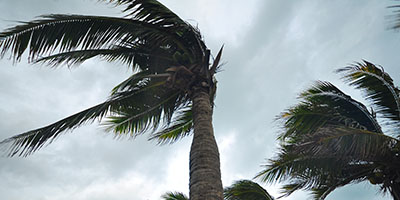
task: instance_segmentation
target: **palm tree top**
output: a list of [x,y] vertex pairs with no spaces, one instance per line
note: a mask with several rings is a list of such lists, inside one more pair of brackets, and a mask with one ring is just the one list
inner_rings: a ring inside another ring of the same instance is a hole
[[215,83],[213,79],[221,57],[222,49],[218,52],[213,64],[209,65],[210,52],[207,48],[198,29],[186,22],[162,4],[155,0],[107,0],[106,2],[125,7],[122,11],[127,14],[123,18],[104,16],[70,15],[60,14],[44,15],[30,22],[23,22],[0,33],[0,57],[4,57],[8,52],[16,62],[20,61],[24,53],[28,51],[28,61],[35,63],[43,63],[53,67],[78,65],[85,61],[94,57],[99,57],[109,62],[119,62],[132,68],[133,75],[115,87],[107,101],[104,102],[49,125],[11,137],[0,142],[1,146],[9,146],[8,151],[10,156],[17,155],[29,155],[55,139],[67,130],[73,129],[87,123],[108,118],[104,123],[109,129],[114,131],[118,137],[127,133],[134,137],[150,130],[154,133],[149,138],[157,140],[159,144],[171,143],[190,134],[193,127],[191,111],[191,90],[199,85],[206,85],[212,102],[215,95]]
[[398,128],[400,123],[399,116],[399,89],[393,84],[393,80],[382,68],[367,61],[363,61],[338,70],[345,82],[354,87],[363,91],[364,97],[372,106],[368,107],[352,98],[329,82],[318,81],[313,86],[301,93],[299,103],[283,112],[279,117],[283,124],[283,132],[279,135],[280,145],[279,153],[265,165],[265,169],[257,175],[262,181],[271,182],[288,182],[282,187],[284,197],[296,191],[302,189],[311,191],[315,199],[323,199],[334,190],[339,187],[368,180],[373,184],[378,184],[383,191],[389,191],[393,196],[400,195],[399,180],[399,137]]

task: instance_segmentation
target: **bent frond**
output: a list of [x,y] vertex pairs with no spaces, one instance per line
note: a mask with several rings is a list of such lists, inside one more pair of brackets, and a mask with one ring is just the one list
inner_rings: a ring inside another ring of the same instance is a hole
[[273,200],[274,198],[262,187],[258,184],[252,181],[248,180],[239,180],[241,181],[236,181],[233,185],[224,189],[224,199],[227,200],[240,200],[244,199],[253,200]]
[[193,123],[193,119],[192,115],[191,106],[186,107],[188,108],[184,108],[179,111],[178,112],[177,116],[172,120],[172,124],[167,124],[162,130],[155,133],[151,134],[149,140],[157,140],[158,144],[171,144],[179,140],[180,139],[189,135],[192,133]]
[[162,196],[163,200],[189,200],[189,198],[184,194],[180,192],[168,192],[163,195]]
[[337,72],[343,74],[343,78],[348,84],[364,91],[366,99],[371,101],[374,108],[374,112],[379,113],[378,117],[383,117],[391,120],[395,123],[397,128],[400,127],[400,101],[399,94],[400,90],[395,86],[391,77],[387,73],[382,70],[384,69],[379,67],[369,62],[365,61],[362,63],[357,63],[348,67],[337,70]]

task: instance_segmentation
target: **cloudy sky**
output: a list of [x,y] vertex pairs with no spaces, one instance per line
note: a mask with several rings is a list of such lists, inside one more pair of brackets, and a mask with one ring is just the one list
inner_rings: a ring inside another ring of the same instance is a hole
[[[366,0],[360,1],[337,0],[331,1],[309,0],[286,1],[270,0],[190,0],[162,0],[165,4],[184,19],[200,28],[207,44],[215,55],[221,45],[225,45],[223,71],[218,74],[218,92],[214,117],[214,128],[220,151],[223,183],[226,187],[236,180],[253,178],[267,158],[271,158],[277,149],[276,137],[280,127],[273,121],[276,115],[297,102],[296,96],[316,80],[326,80],[338,85],[345,91],[359,98],[358,93],[343,85],[333,70],[364,59],[385,67],[385,71],[392,75],[398,86],[400,78],[398,50],[400,46],[400,32],[388,30],[390,10],[385,7],[395,2],[388,0]],[[113,140],[112,136],[95,123],[67,133],[53,143],[27,158],[0,158],[0,196],[4,199],[21,200],[25,199],[36,200],[104,200],[108,199],[123,200],[157,200],[166,191],[180,191],[188,193],[188,161],[191,138],[187,138],[173,145],[158,146],[153,142],[148,142],[145,135],[134,140]],[[50,69],[44,66],[31,65],[24,61],[15,65],[5,57],[0,63],[0,140],[28,130],[43,126],[105,100],[112,87],[130,75],[127,68],[114,63],[107,63],[97,60],[91,60],[72,70],[66,68]],[[28,21],[41,14],[63,13],[120,16],[120,10],[94,0],[71,0],[67,1],[53,0],[0,0],[0,30],[15,25],[17,21]],[[327,199],[355,200],[360,199],[383,200],[391,197],[379,194],[378,188],[368,184],[359,184],[335,190]],[[278,196],[279,184],[273,185],[262,184],[273,196]],[[285,199],[309,199],[308,193],[297,192]]]

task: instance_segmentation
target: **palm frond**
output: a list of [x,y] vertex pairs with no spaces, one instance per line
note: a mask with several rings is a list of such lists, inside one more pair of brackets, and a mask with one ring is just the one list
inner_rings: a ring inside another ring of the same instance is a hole
[[289,109],[280,116],[280,119],[284,121],[285,132],[280,135],[279,139],[283,140],[288,139],[293,139],[303,136],[301,135],[311,134],[319,128],[328,124],[333,125],[341,125],[354,128],[365,129],[374,132],[382,132],[379,124],[364,105],[345,94],[329,82],[317,82],[314,86],[301,94],[300,97],[303,101],[294,107]]
[[188,107],[181,109],[178,113],[176,117],[172,120],[172,124],[167,124],[162,130],[155,133],[151,134],[149,140],[157,140],[158,144],[171,144],[177,141],[182,138],[187,136],[191,134],[193,126],[193,119],[192,115],[191,106],[188,106]]
[[392,152],[392,147],[400,142],[398,139],[379,133],[373,132],[366,130],[351,128],[344,126],[323,126],[313,134],[307,135],[302,138],[302,141],[296,142],[296,143],[291,151],[320,157],[327,156],[338,156],[337,160],[344,160],[349,162],[354,160],[371,161],[377,161],[381,159]]
[[0,146],[10,145],[10,149],[8,149],[8,156],[13,156],[17,155],[22,156],[26,156],[36,151],[42,147],[46,144],[50,144],[54,139],[58,138],[60,134],[68,130],[71,130],[78,127],[83,124],[92,122],[97,119],[100,120],[106,116],[110,111],[111,108],[118,108],[121,106],[128,106],[131,102],[132,98],[135,98],[136,92],[126,93],[122,95],[112,97],[105,102],[92,107],[73,115],[58,121],[45,127],[29,131],[12,137],[4,140],[0,142]]
[[241,200],[245,199],[258,200],[273,200],[274,198],[262,187],[258,184],[252,181],[248,180],[239,180],[241,181],[236,181],[233,185],[224,189],[224,199],[227,200]]
[[399,94],[400,90],[395,86],[391,77],[380,68],[369,62],[365,61],[362,63],[357,63],[348,67],[340,69],[336,72],[343,73],[344,80],[350,85],[354,86],[358,89],[362,89],[365,93],[366,99],[371,101],[374,108],[374,112],[385,118],[389,119],[395,122],[396,128],[400,127],[400,101]]
[[191,56],[192,61],[196,60],[199,62],[205,62],[202,58],[206,57],[207,48],[202,38],[199,30],[183,20],[169,9],[165,6],[156,0],[102,0],[113,3],[116,5],[125,5],[126,7],[123,11],[127,13],[127,17],[131,17],[133,19],[156,25],[163,27],[172,29],[179,35],[181,40],[185,41],[186,47],[190,47],[190,49],[185,49],[184,52]]
[[165,80],[152,82],[153,81],[147,79],[138,83],[147,85],[139,96],[138,94],[134,102],[133,101],[129,107],[121,107],[111,111],[112,116],[109,117],[107,121],[103,124],[108,130],[112,130],[117,134],[131,133],[131,136],[135,136],[143,133],[151,129],[154,131],[159,127],[162,118],[166,124],[171,122],[174,112],[178,110],[182,105],[186,105],[189,100],[187,96],[182,91],[165,88]]
[[216,72],[219,66],[220,60],[222,55],[223,47],[224,47],[223,45],[217,54],[217,56],[216,56],[212,65],[210,68],[210,73],[212,77]]
[[139,85],[141,81],[146,80],[146,78],[148,78],[151,73],[149,70],[145,70],[136,73],[130,76],[130,77],[119,84],[112,89],[111,94],[114,95],[119,92],[132,90],[133,89],[138,85]]
[[275,159],[270,159],[266,165],[264,165],[265,169],[258,173],[255,178],[260,178],[261,181],[271,183],[276,182],[280,182],[285,181],[292,178],[293,176],[297,176],[302,173],[306,174],[310,177],[318,177],[322,172],[327,171],[331,173],[338,173],[339,169],[347,163],[339,162],[337,160],[338,156],[316,156],[300,154],[293,153],[289,150],[292,146],[289,145],[282,148],[278,154]]
[[399,29],[400,27],[400,5],[391,5],[393,6],[388,6],[389,9],[392,9],[392,12],[395,14],[390,15],[391,18],[389,19],[395,19],[389,23],[391,23],[391,24],[390,28],[395,29]]
[[350,169],[344,169],[342,173],[336,174],[334,176],[330,175],[323,179],[320,179],[324,181],[322,184],[319,184],[315,187],[311,188],[312,193],[314,197],[314,199],[318,200],[322,200],[324,199],[332,192],[336,189],[351,183],[358,183],[363,181],[372,174],[374,169],[372,165],[366,164],[361,164],[357,165],[349,166]]
[[35,63],[44,63],[49,65],[55,67],[65,64],[69,67],[83,63],[85,61],[94,57],[99,57],[109,62],[118,61],[129,66],[132,66],[133,69],[145,69],[150,68],[154,70],[158,69],[161,70],[162,68],[151,64],[158,63],[163,63],[164,70],[169,66],[171,66],[175,64],[171,58],[164,54],[156,54],[155,50],[154,52],[147,51],[141,48],[129,48],[120,46],[116,46],[109,49],[91,49],[71,51],[56,54],[49,56],[43,57],[36,60]]
[[107,116],[116,122],[112,127],[116,127],[115,132],[120,134],[130,132],[132,137],[145,131],[151,126],[155,128],[159,125],[161,116],[164,116],[165,123],[169,123],[174,112],[179,106],[188,100],[175,91],[168,90],[164,88],[163,84],[166,80],[149,79],[145,79],[137,82],[136,87],[131,87],[127,90],[114,93],[107,101],[85,110],[42,128],[23,133],[4,140],[0,144],[1,146],[8,145],[12,146],[8,150],[10,156],[26,156],[36,151],[45,145],[50,143],[62,133],[80,126],[81,125],[92,122],[96,119],[100,120]]
[[180,192],[168,192],[163,195],[162,196],[163,200],[189,200],[189,198],[184,194]]
[[66,15],[44,15],[39,19],[10,28],[0,34],[0,48],[2,57],[10,49],[14,59],[19,60],[24,52],[29,48],[29,60],[33,61],[41,56],[45,56],[57,50],[62,53],[79,49],[86,50],[91,49],[108,48],[112,46],[129,43],[134,44],[144,44],[152,48],[161,46],[179,49],[184,52],[191,52],[187,49],[188,43],[174,29],[162,27],[137,20],[102,16]]
[[101,1],[106,1],[112,3],[116,5],[124,5],[127,7],[122,11],[127,13],[127,15],[140,20],[151,23],[161,23],[166,26],[169,25],[180,24],[184,24],[186,23],[173,12],[165,6],[156,0],[98,0]]

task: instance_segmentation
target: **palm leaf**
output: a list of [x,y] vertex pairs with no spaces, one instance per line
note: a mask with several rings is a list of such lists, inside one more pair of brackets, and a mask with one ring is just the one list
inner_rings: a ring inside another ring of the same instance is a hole
[[[129,90],[114,93],[107,101],[85,110],[47,126],[11,137],[2,141],[1,145],[10,144],[9,156],[13,156],[19,154],[19,156],[26,156],[41,148],[45,143],[49,144],[62,133],[75,128],[87,122],[92,122],[96,119],[100,120],[107,116],[112,120],[123,119],[124,124],[119,120],[117,125],[113,124],[118,137],[122,133],[130,132],[132,136],[142,133],[150,126],[156,128],[160,123],[159,119],[163,116],[165,123],[169,123],[174,112],[181,104],[188,100],[184,97],[180,97],[179,93],[169,90],[164,89],[163,84],[165,80],[150,79],[146,79],[137,82],[136,87],[130,87]],[[167,101],[165,96],[170,96]]]
[[177,192],[168,192],[163,195],[162,196],[163,199],[166,200],[189,200],[189,198],[185,195],[183,193]]
[[110,98],[110,99],[105,102],[92,107],[73,115],[58,121],[45,127],[29,131],[12,137],[4,140],[0,142],[0,145],[10,145],[9,153],[8,156],[13,156],[19,154],[19,156],[27,156],[41,148],[43,145],[51,143],[55,139],[62,133],[68,130],[76,128],[83,124],[88,122],[92,122],[97,119],[101,120],[101,119],[107,115],[112,107],[118,107],[124,104],[129,104],[131,99],[137,94],[133,91],[132,93]]
[[212,77],[216,72],[219,66],[220,60],[222,55],[223,47],[224,47],[223,45],[217,54],[217,56],[216,56],[212,65],[210,68],[210,73]]
[[371,176],[372,173],[373,175],[374,166],[370,164],[366,163],[367,164],[358,164],[350,166],[346,166],[349,168],[345,168],[342,173],[334,174],[337,176],[334,176],[330,175],[320,179],[325,182],[319,184],[316,187],[312,188],[312,193],[314,197],[314,199],[318,200],[322,200],[324,199],[332,192],[336,189],[351,183],[358,183],[366,180],[366,177]]
[[252,181],[248,180],[243,180],[235,182],[232,186],[231,186],[224,189],[224,199],[227,200],[246,200],[244,199],[253,200],[273,200],[274,198],[263,188],[258,184]]
[[395,19],[391,22],[392,24],[390,28],[395,29],[399,29],[400,27],[400,15],[399,11],[400,5],[391,5],[393,6],[388,6],[389,9],[393,9],[392,11],[394,14],[390,16],[393,20],[393,18]]
[[285,132],[279,136],[280,140],[292,139],[305,134],[310,134],[316,131],[318,128],[327,124],[336,125],[342,125],[355,128],[366,129],[375,132],[382,132],[381,128],[376,120],[369,112],[364,105],[356,101],[349,96],[345,94],[329,82],[317,82],[314,86],[300,95],[303,100],[300,104],[290,109],[282,114],[281,118],[284,122]]
[[100,16],[68,15],[44,15],[40,19],[30,22],[26,22],[20,25],[8,29],[4,32],[0,33],[0,47],[2,56],[10,49],[15,60],[19,60],[25,50],[29,47],[29,57],[31,62],[39,57],[55,51],[66,52],[77,49],[97,49],[127,43],[141,44],[146,43],[147,46],[155,47],[166,46],[178,47],[184,52],[190,52],[186,47],[188,44],[183,36],[178,35],[172,27],[162,27],[137,20]]
[[192,59],[204,62],[203,57],[205,57],[207,49],[203,41],[199,30],[185,22],[169,9],[165,6],[156,0],[102,0],[113,3],[116,5],[125,5],[126,7],[123,11],[127,13],[127,17],[131,17],[134,19],[157,25],[164,27],[172,28],[180,35],[182,40],[186,41],[187,46],[192,48],[188,51],[184,52],[194,56]]
[[[153,70],[159,69],[160,70],[164,68],[164,71],[168,66],[175,65],[174,60],[169,57],[165,54],[158,53],[157,55],[155,51],[150,52],[143,49],[139,49],[117,46],[109,49],[93,49],[79,50],[60,53],[40,58],[35,61],[37,63],[44,63],[54,67],[59,66],[65,64],[68,66],[78,65],[89,59],[95,57],[99,57],[109,62],[119,61],[122,63],[132,67],[134,69],[138,68],[142,70],[147,69],[150,65]],[[154,63],[163,63],[163,68],[158,66],[154,66],[153,62]]]
[[112,130],[116,133],[129,133],[134,134],[131,136],[136,136],[137,134],[141,134],[151,129],[154,131],[158,128],[161,119],[163,118],[165,121],[170,122],[173,114],[178,106],[184,102],[188,100],[184,98],[180,98],[178,92],[172,93],[167,93],[162,96],[154,95],[150,95],[153,91],[147,93],[151,96],[143,95],[137,100],[141,102],[139,106],[132,106],[125,108],[120,108],[113,113],[114,115],[109,117],[109,119],[104,124],[107,128],[107,130]]
[[163,130],[157,132],[152,134],[149,140],[157,140],[158,144],[167,144],[167,143],[171,144],[182,138],[187,136],[191,134],[193,126],[193,120],[192,115],[191,106],[181,109],[178,113],[176,117],[172,120],[172,124],[167,124],[167,126],[163,128]]
[[337,173],[339,167],[347,164],[342,162],[337,162],[338,156],[331,155],[329,156],[319,156],[300,154],[296,153],[292,153],[290,149],[293,146],[289,145],[283,147],[278,154],[275,159],[270,159],[266,165],[264,165],[265,169],[258,173],[255,178],[260,178],[264,182],[269,182],[271,183],[277,181],[281,182],[303,173],[307,174],[310,177],[314,177],[319,176],[322,172],[327,171],[333,173]]
[[344,160],[349,162],[354,160],[371,161],[377,161],[386,155],[390,154],[394,145],[400,142],[398,139],[379,133],[372,132],[367,130],[356,129],[343,126],[324,126],[313,134],[307,135],[301,139],[303,140],[296,143],[295,147],[291,150],[294,152],[303,153],[307,155],[319,156],[319,157],[336,155],[340,160]]
[[379,114],[383,117],[392,120],[395,124],[396,128],[400,127],[400,103],[399,94],[400,90],[394,86],[392,78],[388,74],[383,71],[383,68],[379,68],[370,62],[365,61],[362,63],[357,63],[351,66],[344,68],[338,70],[339,73],[343,73],[343,77],[345,81],[349,83],[349,85],[355,86],[358,89],[362,89],[365,93],[365,97],[372,102],[375,112]]

